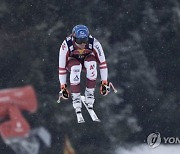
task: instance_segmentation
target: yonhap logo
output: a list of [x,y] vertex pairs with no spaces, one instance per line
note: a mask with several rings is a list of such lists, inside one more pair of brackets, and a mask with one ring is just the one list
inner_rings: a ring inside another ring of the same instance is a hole
[[160,145],[161,142],[163,142],[163,144],[180,144],[180,138],[178,137],[161,137],[160,133],[158,132],[154,133],[151,133],[147,138],[147,144],[152,148],[154,148]]
[[147,141],[148,145],[152,148],[154,148],[160,145],[161,141],[161,137],[159,132],[155,132],[157,133],[152,133],[147,137]]

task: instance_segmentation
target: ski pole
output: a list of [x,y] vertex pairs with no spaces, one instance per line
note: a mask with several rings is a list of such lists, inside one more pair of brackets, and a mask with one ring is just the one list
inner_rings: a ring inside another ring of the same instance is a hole
[[62,91],[63,93],[62,89],[59,93],[59,97],[57,101],[57,103],[58,103],[62,102],[60,100],[62,96]]
[[117,94],[117,91],[113,85],[111,81],[109,84],[111,88],[112,86],[112,88],[115,94],[116,92]]

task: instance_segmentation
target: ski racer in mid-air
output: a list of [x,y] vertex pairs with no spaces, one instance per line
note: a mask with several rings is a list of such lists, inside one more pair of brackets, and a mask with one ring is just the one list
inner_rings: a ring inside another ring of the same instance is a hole
[[93,105],[95,100],[94,95],[95,88],[97,76],[97,64],[99,64],[100,74],[101,78],[101,82],[100,93],[105,96],[109,93],[108,71],[107,65],[105,57],[104,52],[100,43],[97,39],[90,35],[88,28],[84,25],[76,25],[72,30],[72,34],[67,37],[66,38],[63,42],[60,48],[59,55],[59,73],[60,87],[63,100],[64,99],[68,99],[69,95],[69,92],[67,88],[67,73],[70,72],[70,89],[72,97],[72,101],[74,109],[75,109],[76,113],[81,113],[82,104],[81,99],[80,88],[81,76],[81,72],[84,71],[86,72],[86,80],[85,99],[87,106],[89,109],[93,109]]

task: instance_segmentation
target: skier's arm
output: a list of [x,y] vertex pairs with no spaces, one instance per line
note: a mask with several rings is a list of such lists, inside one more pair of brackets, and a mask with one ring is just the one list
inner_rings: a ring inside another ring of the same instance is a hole
[[108,79],[108,70],[106,61],[105,57],[104,52],[100,43],[100,42],[95,39],[94,43],[94,47],[95,53],[98,59],[99,63],[100,72],[101,80],[100,93],[104,96],[105,96],[109,93],[110,87],[109,83],[107,77]]
[[67,73],[66,67],[66,63],[68,51],[68,47],[66,41],[64,41],[61,46],[60,48],[59,55],[59,79],[61,87],[62,89],[62,85],[63,87],[66,83]]
[[105,57],[104,52],[101,45],[99,41],[95,39],[94,42],[94,47],[95,53],[97,57],[98,58],[100,71],[101,81],[103,81],[103,82],[107,81],[108,75],[108,70],[106,61]]

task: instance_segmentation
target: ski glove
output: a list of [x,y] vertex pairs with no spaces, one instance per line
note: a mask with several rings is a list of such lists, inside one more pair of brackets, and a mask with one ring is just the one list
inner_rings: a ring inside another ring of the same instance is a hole
[[100,93],[104,96],[106,96],[110,91],[110,87],[112,87],[112,88],[115,94],[116,92],[117,94],[117,91],[114,87],[112,83],[105,80],[102,80],[101,83],[100,89]]
[[104,80],[102,80],[101,83],[100,89],[100,93],[104,96],[106,96],[110,91],[110,86],[108,81]]
[[62,85],[61,86],[61,91],[59,92],[59,96],[63,98],[64,99],[68,99],[69,97],[69,92],[67,88],[67,86],[68,85],[64,84]]

